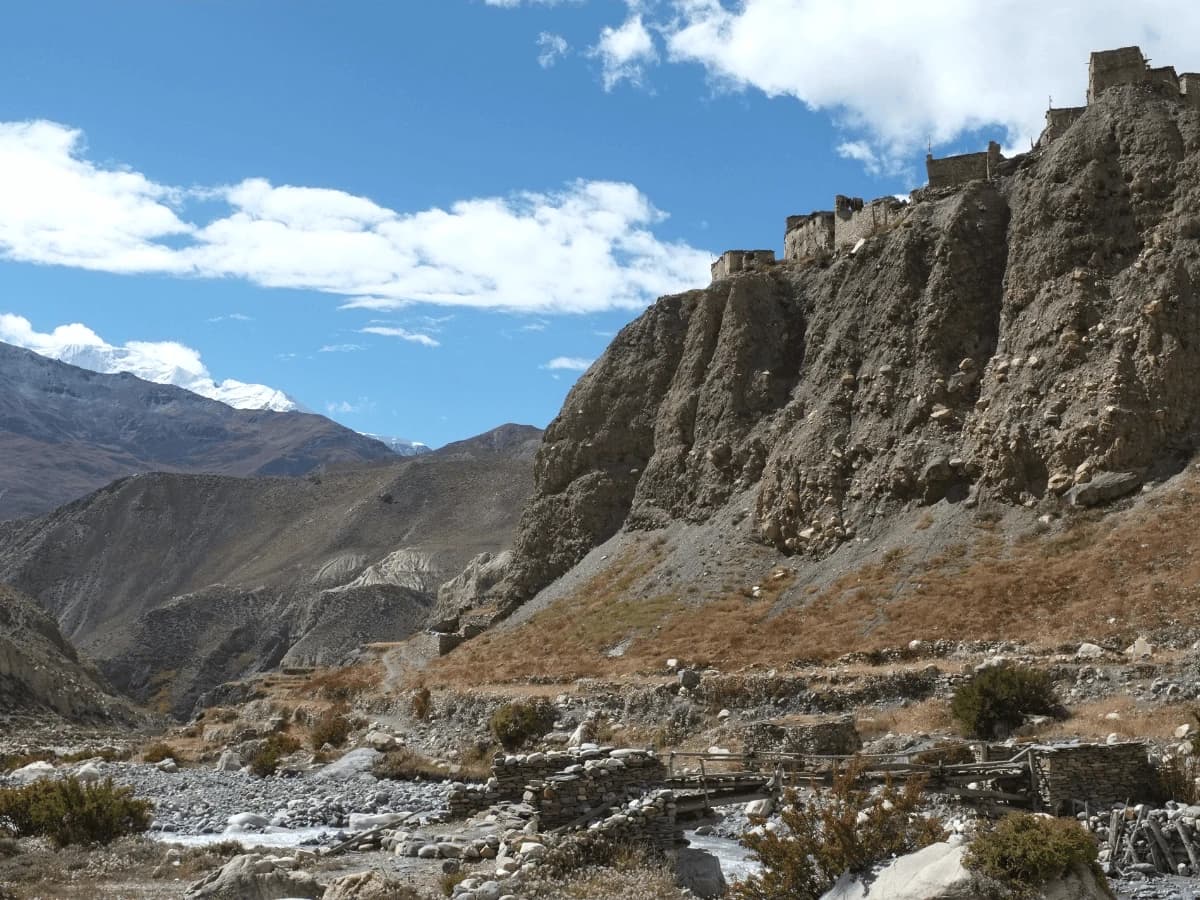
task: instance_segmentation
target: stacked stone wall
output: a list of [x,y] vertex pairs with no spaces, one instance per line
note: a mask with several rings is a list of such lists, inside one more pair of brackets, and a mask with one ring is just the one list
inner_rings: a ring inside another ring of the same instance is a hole
[[834,213],[830,211],[819,211],[808,215],[788,217],[785,234],[784,251],[784,260],[795,261],[822,256],[831,252],[834,248]]
[[1058,138],[1086,112],[1087,107],[1074,107],[1070,108],[1049,109],[1046,114],[1046,126],[1040,139],[1043,144],[1050,143]]
[[1085,802],[1094,807],[1108,807],[1153,799],[1158,790],[1155,770],[1149,759],[1147,744],[1141,743],[1123,743],[1114,745],[1096,744],[1034,748],[1033,753],[1039,774],[1039,792],[1046,808],[1053,812],[1073,813],[1072,802]]
[[782,753],[821,756],[838,756],[851,755],[861,750],[863,743],[851,716],[829,721],[800,724],[793,724],[764,721],[745,725],[741,733],[743,747],[746,753]]
[[1179,79],[1181,94],[1182,98],[1190,105],[1194,108],[1200,110],[1200,73],[1182,73]]
[[834,236],[835,246],[842,247],[855,244],[858,240],[868,238],[888,228],[897,221],[905,212],[905,205],[893,197],[884,197],[865,205],[860,198],[850,198],[838,195],[834,217]]
[[990,141],[987,150],[980,153],[965,154],[936,159],[931,154],[925,157],[929,188],[945,188],[967,183],[974,180],[985,180],[991,178],[997,166],[1003,160],[998,143]]
[[624,785],[641,784],[642,788],[660,783],[665,776],[665,770],[655,754],[639,750],[619,750],[611,748],[590,748],[572,750],[512,755],[498,754],[493,759],[491,776],[485,784],[454,783],[450,787],[447,801],[452,816],[462,818],[483,810],[498,802],[522,800],[530,784],[543,782],[555,776],[591,770],[598,763],[615,759],[621,761],[625,774],[619,781]]
[[1147,67],[1145,58],[1139,47],[1127,47],[1109,51],[1095,52],[1091,54],[1089,66],[1089,84],[1087,98],[1090,106],[1104,91],[1114,86],[1143,83],[1147,78]]
[[717,281],[742,272],[763,270],[776,262],[774,250],[731,250],[725,252],[711,267],[712,280]]
[[682,835],[676,820],[676,796],[671,790],[657,790],[638,800],[634,800],[588,829],[571,835],[551,849],[544,859],[563,868],[576,868],[585,866],[593,861],[601,844],[606,843],[634,844],[648,843],[663,851],[673,851]]
[[537,811],[542,830],[564,826],[604,805],[613,805],[625,799],[645,793],[648,787],[662,782],[667,774],[665,768],[655,754],[636,750],[614,750],[609,756],[570,766],[560,774],[532,781],[525,787],[523,800]]

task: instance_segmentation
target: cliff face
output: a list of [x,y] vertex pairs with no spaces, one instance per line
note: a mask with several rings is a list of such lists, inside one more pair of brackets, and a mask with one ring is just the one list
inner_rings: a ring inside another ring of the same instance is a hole
[[1084,484],[1106,484],[1113,473],[1132,473],[1114,492],[1179,469],[1197,448],[1200,358],[1200,113],[1150,87],[1109,90],[1057,141],[1009,164],[1000,178],[921,196],[893,228],[830,260],[789,264],[716,282],[708,288],[662,299],[624,330],[570,393],[535,459],[535,492],[522,517],[507,578],[494,592],[509,605],[531,596],[620,529],[653,527],[675,520],[705,521],[733,501],[750,508],[736,527],[785,553],[822,555],[854,536],[886,530],[890,514],[911,505],[988,499],[1058,509]]

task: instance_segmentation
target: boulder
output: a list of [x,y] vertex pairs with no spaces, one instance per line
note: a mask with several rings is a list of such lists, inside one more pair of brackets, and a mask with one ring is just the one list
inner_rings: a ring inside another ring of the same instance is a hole
[[1134,643],[1124,650],[1124,654],[1134,659],[1140,659],[1149,658],[1153,652],[1153,646],[1147,641],[1145,637],[1139,636]]
[[1105,652],[1103,648],[1093,643],[1084,642],[1080,645],[1075,653],[1075,657],[1081,659],[1094,659],[1102,657]]
[[1097,474],[1089,481],[1071,488],[1066,495],[1072,505],[1080,507],[1088,507],[1100,505],[1122,497],[1138,489],[1143,481],[1138,475],[1131,473],[1116,473],[1107,472]]
[[364,831],[379,827],[402,823],[407,816],[403,813],[366,814],[353,813],[348,816],[348,828],[352,831]]
[[395,897],[402,896],[400,892],[403,886],[401,882],[389,878],[377,870],[371,870],[344,876],[330,883],[321,900],[390,900]]
[[833,887],[822,896],[821,900],[976,900],[980,895],[976,889],[974,876],[961,864],[966,846],[962,843],[938,842],[914,853],[895,859],[877,871],[875,878],[868,883],[846,872]]
[[385,752],[396,748],[398,743],[395,737],[382,731],[372,730],[367,733],[362,739],[361,743],[365,746],[381,752]]
[[694,690],[700,686],[701,682],[701,677],[699,673],[692,669],[683,669],[678,674],[678,682],[680,686],[688,690]]
[[693,848],[684,848],[677,852],[675,867],[676,884],[680,887],[689,890],[696,896],[702,898],[717,898],[725,895],[727,886],[719,861],[715,856],[705,851]]
[[75,773],[75,777],[81,781],[88,782],[94,782],[103,779],[103,774],[99,768],[95,763],[89,762],[79,767]]
[[375,764],[382,756],[378,751],[370,748],[359,748],[348,753],[339,759],[325,766],[316,773],[315,777],[334,780],[348,780],[371,771]]
[[20,785],[27,785],[52,775],[55,770],[54,766],[44,761],[37,761],[12,771],[9,775],[9,779]]
[[236,831],[248,828],[264,828],[269,826],[270,822],[268,818],[254,813],[245,812],[230,816],[227,820],[228,829]]
[[242,763],[239,754],[232,750],[226,749],[220,755],[215,767],[217,771],[232,772],[238,772],[242,767]]
[[291,871],[275,865],[259,854],[243,854],[232,858],[226,864],[189,886],[185,895],[188,900],[282,900],[286,898],[302,898],[306,900],[317,900],[325,894],[325,888],[308,873]]

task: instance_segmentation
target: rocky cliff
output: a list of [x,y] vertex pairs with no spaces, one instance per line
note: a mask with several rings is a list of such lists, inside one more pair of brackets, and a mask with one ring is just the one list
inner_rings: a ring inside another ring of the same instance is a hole
[[10,715],[43,717],[48,714],[76,723],[107,724],[134,723],[140,718],[129,703],[115,696],[99,674],[79,657],[75,650],[62,636],[53,619],[40,609],[34,601],[4,585],[0,585],[0,719]]
[[536,456],[534,495],[523,514],[506,577],[486,598],[511,607],[531,597],[618,531],[727,517],[734,531],[784,555],[823,556],[854,538],[884,534],[899,511],[928,504],[997,502],[1052,511],[1111,499],[1181,468],[1197,448],[1200,402],[1200,113],[1152,85],[1109,90],[1059,139],[1005,165],[997,179],[917,194],[897,222],[856,249],[718,281],[707,288],[661,299],[624,330],[572,390]]

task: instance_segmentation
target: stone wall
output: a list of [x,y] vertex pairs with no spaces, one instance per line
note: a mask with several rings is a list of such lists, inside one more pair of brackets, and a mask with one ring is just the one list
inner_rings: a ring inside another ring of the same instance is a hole
[[784,260],[795,261],[822,256],[831,252],[834,248],[834,213],[830,211],[818,211],[808,215],[788,216],[786,223],[784,250]]
[[890,226],[904,214],[906,206],[894,197],[884,197],[865,204],[861,198],[854,198],[838,195],[835,199],[834,224],[834,239],[836,247],[852,246],[859,240],[869,237]]
[[582,867],[592,862],[592,850],[601,841],[625,844],[648,843],[664,851],[672,851],[681,837],[681,831],[676,822],[676,798],[671,790],[659,790],[650,793],[643,798],[631,801],[618,811],[604,818],[593,827],[579,833],[573,834],[551,849],[546,858],[559,864],[559,868]]
[[1042,801],[1049,812],[1073,814],[1072,801],[1083,802],[1102,808],[1153,799],[1157,791],[1155,770],[1149,760],[1147,744],[1138,742],[1111,745],[1103,744],[1073,745],[1034,748],[1033,753],[1040,775],[1038,783]]
[[512,755],[499,754],[493,758],[491,777],[482,785],[455,783],[450,786],[447,802],[452,816],[462,818],[483,810],[498,802],[522,800],[532,784],[540,784],[556,776],[577,774],[595,769],[597,764],[617,759],[622,765],[612,767],[612,772],[623,771],[621,778],[608,780],[610,784],[632,785],[639,784],[642,790],[663,781],[666,770],[656,755],[648,751],[606,748],[587,749]]
[[844,717],[839,719],[813,723],[761,722],[750,723],[743,728],[741,734],[744,751],[748,753],[782,753],[821,756],[842,756],[857,753],[862,747],[862,739],[855,727],[853,717]]
[[661,784],[667,773],[658,757],[648,751],[630,750],[613,750],[606,758],[588,760],[583,764],[571,766],[559,774],[532,781],[525,788],[523,800],[537,811],[540,829],[545,830],[565,825],[604,805],[614,805],[633,796],[641,796],[652,784]]
[[1086,111],[1087,107],[1070,107],[1072,108],[1049,109],[1046,113],[1046,126],[1039,140],[1039,144],[1047,144],[1057,139]]
[[1177,92],[1180,88],[1179,79],[1174,66],[1165,66],[1148,69],[1147,78],[1151,83],[1162,84],[1167,86]]
[[986,180],[993,176],[996,166],[1004,159],[1000,152],[1000,145],[994,141],[990,141],[985,152],[965,154],[936,159],[930,154],[925,157],[929,188],[945,188],[967,183],[974,180]]
[[775,264],[775,252],[771,250],[728,250],[711,266],[712,281],[717,281],[745,271],[757,271]]
[[1119,85],[1143,83],[1147,77],[1147,66],[1145,58],[1139,47],[1133,46],[1108,51],[1092,52],[1089,64],[1089,81],[1087,99],[1089,105],[1095,101],[1105,89]]
[[1193,107],[1200,110],[1200,73],[1182,73],[1179,78],[1180,88],[1183,99]]

